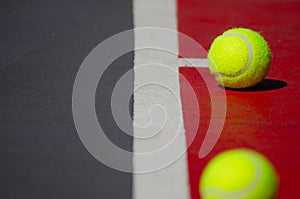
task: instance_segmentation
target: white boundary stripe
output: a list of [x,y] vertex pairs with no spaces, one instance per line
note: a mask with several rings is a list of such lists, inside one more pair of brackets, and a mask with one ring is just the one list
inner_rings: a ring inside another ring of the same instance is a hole
[[[134,63],[135,77],[134,88],[135,86],[134,101],[134,123],[138,123],[142,126],[152,122],[152,118],[161,118],[161,112],[151,111],[151,117],[145,112],[152,108],[151,104],[159,103],[162,96],[167,103],[172,112],[168,119],[179,124],[174,126],[172,130],[168,129],[168,132],[161,132],[152,139],[146,141],[135,138],[133,149],[135,153],[142,153],[155,150],[167,141],[177,132],[178,136],[176,143],[176,151],[185,150],[186,146],[185,134],[183,127],[182,112],[181,103],[175,100],[180,100],[179,79],[178,69],[179,63],[178,58],[174,59],[174,55],[167,54],[166,52],[157,50],[151,51],[136,50]],[[168,167],[149,173],[133,174],[133,199],[190,199],[188,178],[186,153],[182,157]],[[177,9],[176,0],[133,0],[134,11],[133,9],[135,28],[144,27],[159,27],[177,30]],[[177,36],[167,35],[158,41],[156,40],[163,37],[156,37],[151,31],[142,33],[135,31],[135,50],[147,46],[147,42],[157,42],[164,49],[170,49],[178,54],[178,40]],[[134,169],[140,171],[144,168],[148,168],[150,164],[156,164],[145,160],[141,159],[134,155],[133,160]],[[160,90],[161,88],[143,86],[150,81],[161,82],[173,91],[172,95],[168,95],[165,90]],[[174,69],[175,73],[161,70],[157,65],[152,64],[150,69],[146,72],[142,66],[150,63],[159,63]],[[149,130],[141,128],[134,124],[134,135],[137,136],[149,133],[154,134]],[[164,161],[161,157],[157,157],[157,161]],[[179,116],[179,123],[177,120]]]
[[208,60],[203,58],[204,59],[198,58],[180,58],[179,61],[179,66],[191,66],[204,67],[208,67]]

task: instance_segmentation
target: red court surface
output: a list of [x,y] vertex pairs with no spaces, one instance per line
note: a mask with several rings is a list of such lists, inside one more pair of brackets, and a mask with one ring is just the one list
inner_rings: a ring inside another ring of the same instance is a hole
[[[300,25],[300,1],[273,1],[248,1],[231,0],[227,1],[205,0],[178,0],[178,29],[196,40],[208,50],[213,39],[227,29],[233,27],[246,27],[261,32],[269,43],[273,54],[273,60],[269,74],[262,83],[250,89],[237,91],[233,90],[226,90],[227,102],[227,113],[224,127],[220,139],[209,155],[202,159],[197,156],[210,121],[210,99],[207,88],[202,78],[195,68],[189,67],[180,67],[180,73],[190,82],[198,96],[200,106],[201,120],[197,136],[188,151],[188,158],[189,176],[191,187],[191,194],[193,199],[199,199],[198,183],[203,168],[212,157],[221,151],[233,148],[244,147],[256,150],[267,156],[274,164],[280,176],[280,182],[279,199],[299,199],[298,187],[299,187],[300,149],[299,145],[300,139],[300,109],[299,105],[300,93],[299,87],[300,83],[300,69],[299,65],[300,43],[299,39]],[[188,91],[186,82],[181,79],[181,91],[184,121],[188,141],[191,137],[188,127],[194,122]],[[179,40],[180,53],[183,57],[194,58],[202,58],[184,43]],[[221,92],[222,88],[217,85],[207,68],[201,68],[202,73],[211,85],[216,93]]]

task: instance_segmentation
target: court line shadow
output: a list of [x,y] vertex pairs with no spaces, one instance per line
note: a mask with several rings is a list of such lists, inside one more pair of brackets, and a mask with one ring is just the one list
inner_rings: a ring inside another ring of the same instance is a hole
[[252,92],[267,91],[280,89],[286,87],[288,85],[285,81],[272,79],[264,79],[259,83],[253,86],[248,88],[238,89],[228,88],[220,85],[220,87],[226,90],[238,91],[247,92]]

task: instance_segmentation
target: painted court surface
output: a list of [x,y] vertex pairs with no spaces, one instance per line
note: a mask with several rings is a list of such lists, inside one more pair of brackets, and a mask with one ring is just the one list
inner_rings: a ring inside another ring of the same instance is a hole
[[[92,199],[96,198],[117,199],[200,199],[198,187],[201,174],[208,161],[221,151],[234,148],[247,148],[259,151],[272,161],[280,177],[279,199],[299,199],[300,135],[300,66],[299,62],[300,46],[300,2],[296,0],[223,0],[112,0],[108,1],[88,0],[84,1],[76,0],[13,0],[0,5],[0,95],[0,198],[61,199]],[[100,125],[109,139],[118,147],[133,153],[126,161],[133,172],[126,173],[109,167],[105,162],[100,162],[92,156],[79,138],[72,112],[72,96],[74,83],[80,67],[87,56],[98,44],[116,34],[135,28],[126,42],[133,46],[132,52],[123,55],[112,63],[100,79],[95,97],[95,108]],[[270,72],[265,80],[252,88],[241,90],[225,90],[217,85],[207,66],[207,52],[213,39],[231,27],[246,27],[260,32],[269,43],[273,56]],[[134,120],[122,122],[129,131],[125,134],[115,120],[112,110],[112,97],[115,86],[126,73],[128,78],[124,84],[132,96],[131,101],[117,104],[128,111]]]
[[[298,198],[297,189],[297,173],[300,163],[297,159],[300,153],[299,142],[299,115],[300,111],[299,102],[299,62],[298,64],[300,43],[298,39],[300,26],[296,19],[300,19],[299,11],[300,3],[296,1],[228,1],[220,2],[212,1],[178,0],[178,27],[179,31],[190,35],[208,49],[213,38],[226,28],[231,27],[248,27],[261,32],[268,42],[273,53],[273,60],[270,72],[264,81],[253,89],[241,91],[226,91],[227,101],[227,114],[221,137],[213,150],[207,157],[200,160],[197,156],[209,118],[209,98],[206,97],[205,86],[199,86],[202,78],[196,75],[194,68],[180,68],[180,73],[184,75],[193,86],[198,95],[200,100],[204,100],[200,108],[204,110],[204,120],[193,145],[188,149],[189,174],[192,198],[198,198],[198,180],[203,167],[212,156],[223,150],[239,147],[245,147],[259,151],[271,159],[279,173],[281,181],[279,198]],[[185,123],[188,126],[192,119],[188,117],[190,113],[188,98],[182,95],[184,116],[186,114]],[[192,57],[197,56],[183,43],[179,43],[180,48],[186,57]],[[180,88],[184,93],[184,87]],[[216,90],[221,89],[216,86]]]

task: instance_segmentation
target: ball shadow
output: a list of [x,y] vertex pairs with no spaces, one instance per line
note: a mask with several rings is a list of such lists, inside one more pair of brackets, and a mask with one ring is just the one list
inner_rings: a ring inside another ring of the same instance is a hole
[[226,90],[238,91],[249,92],[267,91],[280,89],[286,87],[288,84],[285,82],[281,80],[269,79],[265,79],[263,80],[257,84],[251,87],[247,88],[240,89],[228,88],[220,85],[220,87]]

